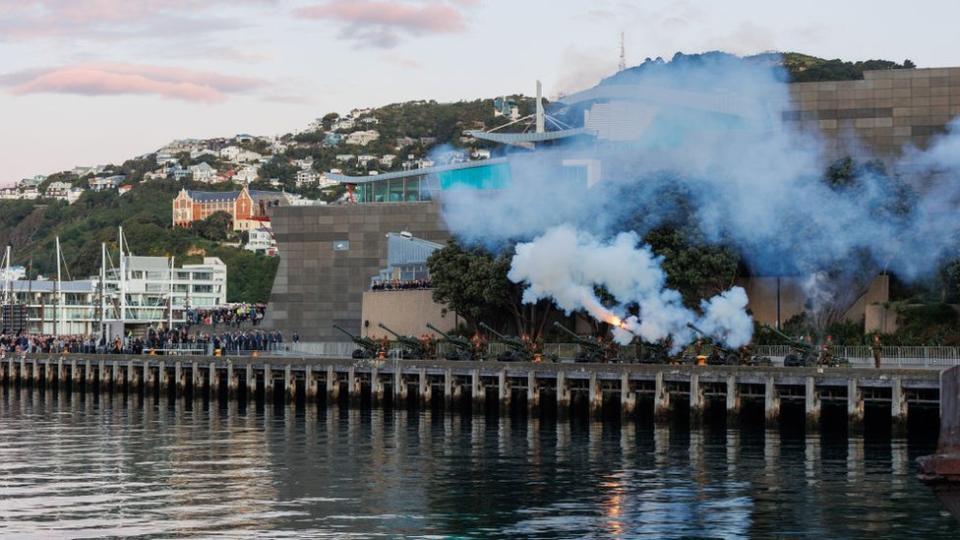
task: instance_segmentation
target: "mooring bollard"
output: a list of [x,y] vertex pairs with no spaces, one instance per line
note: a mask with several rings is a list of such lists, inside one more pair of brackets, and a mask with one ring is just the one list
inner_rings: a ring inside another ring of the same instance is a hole
[[284,367],[285,395],[287,403],[293,403],[296,399],[296,378],[292,371],[292,367],[288,364]]
[[432,391],[425,368],[421,368],[418,372],[418,393],[421,406],[427,406],[431,401],[432,395]]
[[667,386],[664,380],[664,372],[658,371],[655,377],[655,392],[654,415],[655,421],[663,422],[669,420],[670,413],[672,408],[670,396]]
[[479,369],[473,369],[471,372],[471,380],[470,384],[471,394],[471,401],[474,412],[483,411],[485,407],[486,390],[481,377]]
[[591,416],[599,417],[602,412],[603,398],[602,389],[599,383],[596,372],[591,372],[588,381],[588,409]]
[[359,405],[361,397],[360,388],[356,374],[355,367],[350,365],[347,375],[347,388],[348,396],[351,406],[355,406]]
[[558,371],[556,378],[556,388],[557,414],[563,416],[568,414],[571,406],[571,394],[569,386],[566,380],[566,371]]
[[327,366],[325,386],[326,396],[326,404],[329,406],[337,403],[339,399],[339,393],[340,387],[338,377],[333,365]]
[[691,423],[697,424],[702,423],[705,405],[705,398],[703,389],[700,383],[698,373],[691,373],[689,383],[689,410]]
[[238,377],[238,373],[235,372],[232,360],[227,359],[227,365],[226,369],[227,373],[227,395],[228,399],[235,399],[239,385]]
[[209,395],[209,400],[219,400],[220,394],[219,395],[220,385],[220,379],[215,360],[209,363],[209,379],[208,383]]
[[107,369],[106,363],[103,359],[98,362],[98,386],[101,392],[109,392],[109,384],[110,378],[108,374]]
[[115,360],[112,363],[113,387],[113,392],[119,393],[123,391],[124,373],[119,361]]
[[203,374],[201,370],[199,362],[195,360],[191,362],[190,387],[191,393],[194,399],[202,395],[203,383]]
[[453,398],[453,378],[452,369],[448,368],[444,371],[443,385],[444,407],[448,408],[451,406]]
[[72,381],[72,390],[77,391],[81,383],[81,374],[78,368],[76,359],[70,359],[70,374]]
[[370,381],[371,379],[371,400],[374,405],[378,405],[383,403],[384,395],[384,385],[380,378],[379,368],[375,366],[371,370]]
[[630,417],[634,415],[636,410],[636,394],[632,391],[630,386],[629,375],[627,372],[622,372],[620,380],[621,414],[626,417]]
[[725,397],[726,407],[726,413],[728,422],[735,422],[738,420],[740,411],[740,400],[739,389],[736,377],[737,376],[731,375],[727,377],[726,384],[726,393]]
[[852,378],[848,381],[847,390],[847,399],[848,427],[855,429],[861,429],[863,424],[864,416],[864,402],[862,393],[860,389],[856,378]]
[[176,397],[182,397],[184,394],[185,384],[184,377],[184,373],[182,367],[182,362],[178,359],[174,364],[174,389]]
[[814,377],[810,376],[805,379],[805,422],[808,429],[815,429],[819,426],[821,414],[821,401]]
[[139,390],[139,377],[136,372],[134,361],[132,360],[128,360],[127,367],[127,391],[132,393]]
[[44,368],[44,374],[45,384],[48,389],[53,389],[55,385],[54,383],[55,377],[59,372],[58,370],[55,370],[51,360],[48,358],[45,363]]
[[908,420],[908,405],[905,392],[903,391],[902,380],[898,377],[891,379],[891,418],[893,423],[894,429],[900,432],[904,431],[907,426]]
[[[318,383],[316,374],[313,369],[313,366],[308,364],[305,366],[304,385],[306,402],[309,404],[316,404],[318,396]],[[371,377],[375,377],[376,368],[374,368],[374,375]]]
[[402,365],[396,362],[394,369],[394,406],[406,403],[408,394],[407,386],[402,371]]
[[510,387],[506,369],[501,369],[498,375],[498,398],[500,407],[503,412],[509,409],[511,398],[511,389]]
[[169,378],[166,367],[166,364],[164,360],[160,360],[158,366],[159,390],[161,397],[167,396],[169,389]]
[[256,377],[252,363],[248,363],[245,368],[246,399],[248,401],[252,401],[256,399],[257,384]]
[[774,427],[779,423],[780,411],[780,398],[773,377],[767,377],[765,383],[764,403],[765,421],[768,427]]
[[84,370],[84,391],[94,391],[94,380],[95,378],[94,371],[91,360],[87,359],[85,363]]
[[57,367],[57,382],[58,386],[61,390],[66,388],[68,378],[67,377],[67,367],[65,364],[64,359],[62,356],[58,358]]

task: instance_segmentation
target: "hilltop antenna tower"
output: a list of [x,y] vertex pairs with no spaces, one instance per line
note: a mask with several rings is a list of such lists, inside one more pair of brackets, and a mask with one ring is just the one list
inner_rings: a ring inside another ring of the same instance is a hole
[[625,41],[625,34],[621,30],[620,37],[620,51],[618,67],[618,72],[626,69]]

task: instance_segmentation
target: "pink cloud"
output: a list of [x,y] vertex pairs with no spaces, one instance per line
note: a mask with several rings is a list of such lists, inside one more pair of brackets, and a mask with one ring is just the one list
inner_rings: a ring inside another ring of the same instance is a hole
[[164,98],[203,103],[214,103],[224,101],[228,94],[243,92],[262,86],[263,81],[257,79],[231,76],[215,73],[168,67],[128,64],[105,64],[85,64],[22,72],[0,76],[0,85],[8,86],[10,94],[19,95],[42,93],[57,93],[95,96],[102,95],[156,95]]
[[360,44],[387,48],[395,46],[399,41],[399,34],[404,33],[416,36],[431,34],[456,33],[466,30],[466,19],[459,6],[472,5],[473,1],[465,0],[414,2],[399,0],[330,0],[325,3],[298,9],[297,14],[306,18],[330,20],[345,24],[340,36],[354,40]]
[[204,20],[206,25],[188,25],[195,32],[216,30],[238,24],[208,13],[201,18],[199,12],[208,12],[219,6],[270,4],[277,0],[0,0],[0,40],[51,38],[86,38],[109,39],[120,37],[141,37],[158,33],[162,29],[180,31],[189,21]]

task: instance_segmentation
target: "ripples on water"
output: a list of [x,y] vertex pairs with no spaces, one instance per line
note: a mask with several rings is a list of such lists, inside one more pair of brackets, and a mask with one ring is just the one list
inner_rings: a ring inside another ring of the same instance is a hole
[[438,412],[275,407],[245,409],[236,404],[209,407],[200,402],[156,400],[2,389],[0,397],[0,536],[21,538],[156,537],[284,537],[297,538],[395,536],[497,538],[670,537],[958,538],[958,528],[915,476],[914,458],[931,450],[931,440],[916,444],[901,438],[870,438],[725,428],[722,423],[701,429],[634,423],[541,420]]

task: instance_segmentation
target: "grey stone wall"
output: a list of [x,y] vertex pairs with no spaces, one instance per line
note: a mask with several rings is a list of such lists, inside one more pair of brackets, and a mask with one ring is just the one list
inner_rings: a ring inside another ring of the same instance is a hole
[[835,155],[856,154],[863,150],[882,158],[897,157],[907,145],[925,148],[933,136],[944,132],[948,122],[960,114],[960,68],[921,69],[873,71],[865,72],[865,80],[855,81],[797,83],[789,85],[795,108],[783,113],[784,120],[797,123],[805,130],[818,130],[825,135],[829,150]]
[[272,209],[272,226],[280,247],[281,259],[264,323],[266,327],[282,330],[289,341],[293,332],[299,333],[303,341],[345,341],[345,337],[332,328],[332,324],[339,324],[351,332],[360,333],[362,293],[369,288],[370,279],[386,264],[386,232],[410,231],[414,236],[443,243],[449,236],[442,223],[437,202],[397,203],[330,206],[289,206]]

